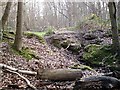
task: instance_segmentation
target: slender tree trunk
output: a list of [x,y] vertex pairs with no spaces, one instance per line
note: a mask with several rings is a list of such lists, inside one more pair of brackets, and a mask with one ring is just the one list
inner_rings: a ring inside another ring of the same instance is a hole
[[[3,34],[2,29],[2,22],[0,20],[0,41],[2,41]],[[1,44],[0,43],[0,45],[1,45]]]
[[22,46],[22,18],[23,6],[23,2],[18,2],[18,6],[17,15],[17,19],[16,28],[16,32],[14,44],[14,48],[17,50],[21,50]]
[[118,24],[118,28],[120,31],[120,2],[119,0],[117,7],[118,11],[117,12]]
[[12,3],[12,2],[13,1],[9,0],[7,3],[4,13],[2,17],[2,28],[4,31],[4,27],[6,23],[6,21],[7,21],[9,16],[10,10]]
[[119,54],[120,51],[118,50],[120,50],[119,43],[118,31],[117,26],[116,13],[116,6],[114,0],[113,2],[109,2],[108,4],[110,17],[111,23],[112,29],[111,27],[112,33],[112,37],[113,49],[115,52]]
[[98,7],[98,11],[97,15],[101,18],[101,5],[100,0],[98,3],[97,1]]

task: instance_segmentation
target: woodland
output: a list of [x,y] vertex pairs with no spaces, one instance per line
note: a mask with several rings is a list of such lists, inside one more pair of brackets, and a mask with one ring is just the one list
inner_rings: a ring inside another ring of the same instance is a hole
[[0,65],[0,90],[120,90],[120,0],[92,0],[94,1],[86,0],[39,0],[1,0],[0,3]]

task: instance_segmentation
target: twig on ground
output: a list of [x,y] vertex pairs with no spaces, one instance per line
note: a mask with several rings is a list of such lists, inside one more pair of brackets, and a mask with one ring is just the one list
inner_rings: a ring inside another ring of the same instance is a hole
[[37,75],[37,72],[25,70],[20,70],[12,67],[5,64],[0,63],[0,68],[4,69],[8,69],[13,71],[16,72],[24,74],[33,75]]
[[29,87],[35,90],[37,90],[37,88],[32,85],[28,79],[21,75],[17,72],[7,69],[6,70],[12,73],[16,74],[20,77],[25,80],[25,81]]

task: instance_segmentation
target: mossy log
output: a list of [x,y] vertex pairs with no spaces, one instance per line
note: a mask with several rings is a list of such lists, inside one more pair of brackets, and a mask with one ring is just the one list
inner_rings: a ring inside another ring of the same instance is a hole
[[75,80],[82,77],[83,76],[82,73],[81,69],[55,69],[53,70],[39,70],[38,73],[38,77],[41,79],[45,79],[55,81],[68,81]]

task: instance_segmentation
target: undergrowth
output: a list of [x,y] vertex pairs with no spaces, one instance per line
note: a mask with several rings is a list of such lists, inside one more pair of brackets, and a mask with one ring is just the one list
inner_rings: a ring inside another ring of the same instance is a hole
[[46,28],[45,32],[45,36],[48,36],[54,34],[55,28],[50,26],[51,27]]
[[95,30],[102,29],[102,30],[110,28],[110,20],[105,20],[98,16],[94,14],[92,14],[83,18],[85,18],[85,19],[79,22],[77,26],[75,27],[81,30],[81,29],[84,30],[82,29],[91,30]]

